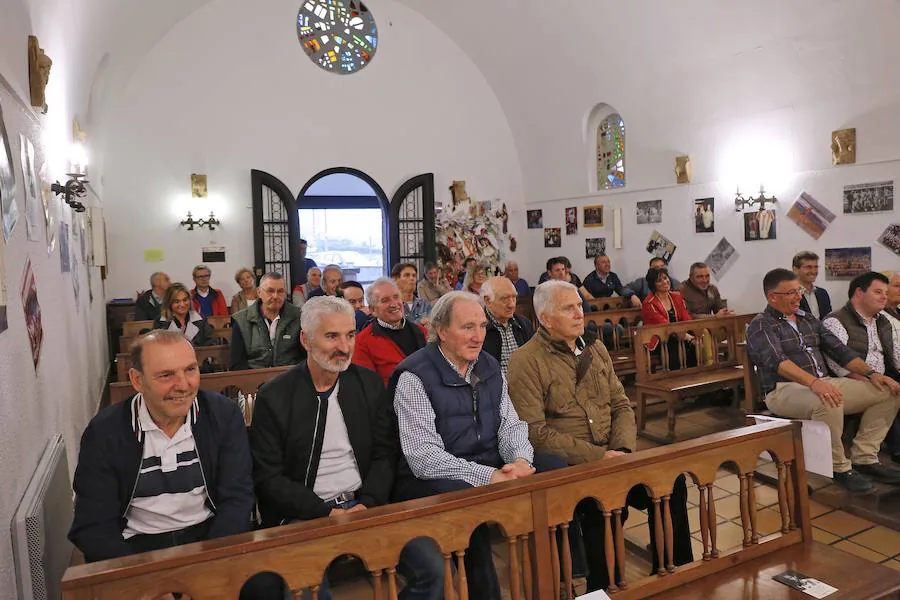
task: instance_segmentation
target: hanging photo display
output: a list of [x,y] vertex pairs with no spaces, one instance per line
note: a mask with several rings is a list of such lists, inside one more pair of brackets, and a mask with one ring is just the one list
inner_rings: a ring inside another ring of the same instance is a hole
[[669,262],[676,249],[676,245],[670,240],[656,230],[654,230],[646,246],[646,251],[654,256],[662,258]]
[[889,225],[878,238],[878,242],[887,248],[895,254],[900,255],[900,224],[893,223]]
[[853,247],[851,248],[833,248],[825,250],[825,270],[826,280],[850,280],[857,276],[871,271],[871,247]]
[[61,268],[61,273],[67,273],[71,271],[71,266],[69,244],[69,224],[61,222],[59,226],[60,256]]
[[565,209],[565,215],[566,235],[573,235],[577,234],[578,230],[577,213],[577,207],[571,207]]
[[23,184],[25,193],[26,238],[31,241],[39,241],[41,231],[45,226],[41,201],[39,197],[40,189],[35,167],[35,149],[31,141],[24,135],[20,133],[20,155],[23,178]]
[[848,214],[892,211],[894,206],[893,195],[893,181],[885,181],[881,182],[868,183],[844,186],[843,197],[843,213]]
[[724,236],[706,258],[705,262],[716,279],[721,280],[724,275],[737,260],[738,254],[736,250]]
[[556,248],[561,247],[561,228],[544,228],[544,248]]
[[801,229],[815,239],[819,239],[824,232],[835,219],[836,215],[830,211],[806,192],[804,190],[798,197],[794,204],[787,213],[788,218],[795,222]]
[[662,219],[662,199],[655,200],[636,202],[636,208],[637,224],[647,224],[660,223]]
[[8,319],[7,312],[8,300],[6,279],[6,269],[5,260],[6,244],[0,241],[0,333],[4,332],[8,327]]
[[534,210],[526,210],[527,218],[527,229],[543,229],[542,209],[536,209]]
[[694,200],[694,211],[695,233],[709,233],[714,232],[715,228],[714,213],[714,207],[715,199],[713,197]]
[[584,227],[603,227],[603,205],[592,205],[583,207],[583,223]]
[[40,357],[43,338],[41,309],[38,300],[36,288],[36,283],[30,259],[27,259],[23,274],[21,289],[21,295],[25,316],[26,328],[31,348],[34,367],[36,371]]
[[606,238],[587,238],[585,241],[585,259],[592,259],[598,256],[606,254]]
[[776,222],[775,211],[771,209],[743,213],[744,223],[744,237],[746,241],[772,240],[776,239]]
[[0,219],[2,226],[4,240],[8,241],[13,230],[18,220],[18,211],[15,197],[16,191],[16,184],[10,142],[3,117],[2,106],[0,106]]

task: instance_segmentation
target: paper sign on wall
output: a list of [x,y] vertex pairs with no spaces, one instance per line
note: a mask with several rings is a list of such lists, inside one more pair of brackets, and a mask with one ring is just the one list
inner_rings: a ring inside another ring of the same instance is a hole
[[225,247],[215,246],[217,247],[202,247],[202,262],[206,263],[219,262],[226,262],[225,255]]
[[144,261],[147,263],[156,263],[164,261],[164,251],[161,249],[146,249],[144,252]]

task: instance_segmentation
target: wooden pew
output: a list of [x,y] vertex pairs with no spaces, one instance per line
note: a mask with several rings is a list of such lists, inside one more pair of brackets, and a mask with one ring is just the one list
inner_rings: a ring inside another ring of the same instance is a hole
[[[230,357],[230,346],[226,345],[213,345],[215,346],[195,347],[198,362],[202,363],[208,359],[212,359],[213,363],[218,366],[220,371],[227,371],[229,367]],[[118,353],[116,357],[117,382],[123,382],[128,381],[128,372],[131,367],[131,353]]]
[[143,330],[152,330],[153,328],[154,321],[150,320],[144,320],[140,321],[130,321],[123,323],[123,337],[130,338],[134,338],[140,335]]
[[537,328],[538,324],[533,305],[533,294],[528,294],[526,295],[519,295],[517,298],[517,306],[516,304],[515,314],[522,316],[529,320],[533,327]]
[[602,297],[586,301],[598,311],[618,310],[631,307],[630,301],[623,297],[617,296],[612,297]]
[[[614,365],[616,375],[620,376],[634,374],[636,366],[632,334],[634,329],[638,328],[642,323],[642,311],[638,308],[607,309],[603,311],[585,314],[585,323],[592,322],[596,324],[600,338],[606,346]],[[604,326],[607,322],[613,325],[620,325],[624,330],[621,334],[616,326],[612,327],[611,338],[603,335]]]
[[[485,522],[497,523],[509,552],[508,569],[498,574],[512,599],[571,600],[572,561],[567,540],[574,508],[583,498],[595,498],[606,520],[605,546],[612,598],[623,600],[650,598],[691,600],[798,599],[808,597],[770,579],[775,574],[791,568],[838,588],[842,599],[897,598],[900,591],[900,573],[825,545],[813,540],[799,425],[768,423],[714,434],[693,440],[504,483],[326,518],[69,568],[62,581],[64,600],[152,599],[169,592],[187,593],[195,600],[237,598],[242,584],[256,572],[271,571],[281,574],[296,597],[311,587],[314,598],[325,569],[335,558],[349,553],[360,558],[373,578],[375,599],[397,600],[396,569],[401,549],[410,540],[424,534],[436,541],[445,558],[445,599],[466,589],[466,569],[451,570],[454,560],[461,566],[472,529]],[[698,489],[698,506],[690,508],[699,515],[702,552],[686,565],[678,566],[661,561],[658,573],[632,579],[626,572],[623,509],[628,491],[639,484],[647,487],[657,519],[653,534],[660,552],[673,549],[673,530],[669,503],[675,478],[683,471]],[[743,535],[737,546],[728,548],[717,542],[716,477],[723,464],[740,478],[740,518],[735,520]],[[778,517],[764,520],[757,514],[755,470],[760,452],[770,450],[777,464],[777,504],[768,510]],[[555,540],[558,530],[563,539],[561,557]]]
[[[743,365],[738,356],[737,343],[737,327],[741,317],[732,316],[719,318],[646,326],[633,331],[636,365],[636,419],[639,435],[663,443],[669,443],[675,440],[676,407],[680,399],[728,388],[737,397],[739,384],[744,380]],[[663,399],[667,405],[667,436],[659,436],[646,431],[646,413],[647,399],[653,397]],[[678,352],[681,368],[677,370],[670,369],[670,360],[665,345],[671,335],[679,336]],[[689,333],[696,337],[695,348],[698,360],[695,367],[687,367],[685,362],[687,345],[682,336]],[[658,338],[661,355],[661,363],[655,360],[649,349],[649,345],[654,338]],[[715,349],[701,360],[701,350],[704,346]]]
[[[214,334],[222,343],[229,344],[232,336],[232,330],[230,326],[226,327],[214,327]],[[139,335],[130,336],[124,335],[119,338],[119,347],[122,352],[129,352],[132,344]],[[142,321],[141,323],[146,323]]]
[[[200,375],[200,389],[207,390],[228,395],[231,390],[239,390],[247,401],[243,408],[245,420],[249,426],[252,415],[253,398],[260,386],[282,373],[286,372],[292,366],[273,367],[273,368],[223,372],[204,374]],[[110,384],[110,403],[112,404],[126,400],[132,397],[136,392],[129,381],[121,381]]]

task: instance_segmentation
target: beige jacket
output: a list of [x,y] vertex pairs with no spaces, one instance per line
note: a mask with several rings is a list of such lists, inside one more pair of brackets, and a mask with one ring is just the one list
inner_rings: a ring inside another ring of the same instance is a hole
[[[563,342],[553,341],[542,326],[533,338],[511,355],[508,373],[509,394],[519,417],[529,424],[529,438],[536,451],[554,454],[565,458],[570,465],[601,459],[607,449],[635,451],[636,429],[633,411],[621,383],[615,374],[609,354],[601,342],[587,333],[584,339],[586,344],[584,352],[578,358]],[[576,367],[588,354],[591,362],[576,385]]]

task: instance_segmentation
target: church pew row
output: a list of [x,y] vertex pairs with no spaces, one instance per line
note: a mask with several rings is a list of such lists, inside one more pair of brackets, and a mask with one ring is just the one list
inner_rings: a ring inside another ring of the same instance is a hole
[[[199,363],[203,363],[208,360],[212,361],[219,371],[227,371],[229,367],[230,357],[230,345],[215,345],[213,346],[207,346],[195,347],[195,352]],[[118,353],[116,357],[117,382],[124,382],[128,381],[128,372],[131,367],[131,357],[130,353]]]
[[[576,505],[584,498],[595,498],[607,523],[604,541],[613,599],[661,598],[734,600],[748,598],[785,599],[801,597],[793,589],[771,580],[772,576],[790,568],[839,588],[841,598],[896,598],[900,589],[900,573],[813,541],[799,424],[768,423],[729,431],[621,457],[537,475],[527,479],[375,508],[359,513],[321,519],[112,560],[70,567],[62,580],[64,600],[151,599],[175,591],[197,600],[237,598],[243,583],[256,572],[272,571],[281,575],[297,598],[307,588],[315,599],[324,570],[334,559],[348,553],[361,559],[373,578],[373,598],[396,600],[398,587],[396,572],[400,553],[407,541],[425,534],[435,540],[445,557],[445,598],[466,598],[466,574],[462,561],[472,529],[485,522],[497,523],[509,550],[508,568],[499,574],[512,599],[570,600],[573,580],[568,525]],[[657,523],[651,533],[659,548],[660,568],[656,573],[633,579],[626,575],[623,512],[628,491],[635,486],[647,487]],[[676,566],[663,557],[672,555],[673,535],[670,501],[675,477],[684,472],[698,489],[698,511],[702,549],[688,565]],[[743,535],[733,548],[717,543],[717,508],[713,484],[722,465],[737,475],[740,483],[740,517],[734,520]],[[754,472],[760,452],[771,451],[778,469],[777,502],[763,519],[758,513]],[[562,538],[562,557],[557,544],[557,531]]]
[[[226,344],[231,342],[232,330],[229,326],[225,328],[214,328],[214,336],[219,339],[219,341]],[[124,335],[119,338],[119,345],[120,353],[129,352],[132,344],[139,336],[139,334],[132,336]]]
[[[245,421],[249,426],[252,416],[253,400],[259,388],[265,383],[290,369],[290,365],[279,367],[201,374],[200,379],[200,389],[216,392],[239,400],[238,391],[243,397],[241,404]],[[110,403],[114,404],[131,398],[136,392],[129,381],[122,381],[110,383]]]

